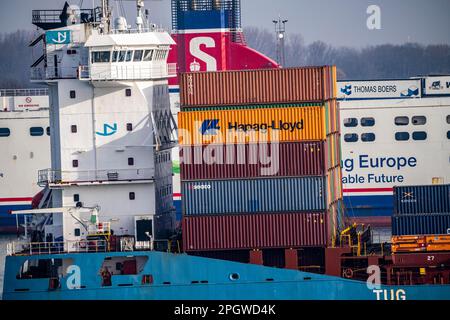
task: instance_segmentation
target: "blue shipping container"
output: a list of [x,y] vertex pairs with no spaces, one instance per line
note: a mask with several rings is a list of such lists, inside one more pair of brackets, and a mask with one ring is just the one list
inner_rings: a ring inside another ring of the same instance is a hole
[[408,215],[392,216],[392,235],[423,235],[446,234],[450,231],[450,213],[445,214],[430,214],[412,215]]
[[394,187],[394,214],[400,215],[401,214],[414,214],[437,213],[446,213],[450,212],[450,185],[430,185],[426,186],[410,186]]
[[210,215],[233,214],[260,213],[282,212],[323,211],[326,209],[326,204],[325,177],[303,177],[297,178],[256,179],[240,180],[217,180],[193,182],[182,182],[182,193],[184,198],[183,207],[183,213],[188,216],[191,215]]

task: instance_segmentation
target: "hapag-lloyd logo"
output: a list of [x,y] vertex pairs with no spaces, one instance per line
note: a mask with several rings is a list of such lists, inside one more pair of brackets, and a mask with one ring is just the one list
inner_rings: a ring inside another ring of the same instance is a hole
[[[278,131],[286,131],[293,132],[297,130],[303,130],[304,126],[304,122],[303,119],[299,121],[288,122],[281,120],[277,121],[273,120],[272,122],[268,123],[248,123],[228,122],[228,130],[232,131],[232,130],[244,132],[254,131],[259,132],[259,131],[264,132],[270,129]],[[219,122],[221,121],[218,119],[208,119],[203,121],[201,126],[200,131],[202,135],[216,135],[220,129]]]

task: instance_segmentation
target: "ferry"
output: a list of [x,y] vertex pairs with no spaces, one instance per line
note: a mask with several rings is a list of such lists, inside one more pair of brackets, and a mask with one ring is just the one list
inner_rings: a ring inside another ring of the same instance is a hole
[[168,79],[176,75],[176,67],[167,62],[170,46],[175,43],[168,33],[148,23],[144,13],[144,1],[138,0],[135,29],[129,28],[123,17],[113,18],[106,0],[96,9],[68,9],[63,20],[55,10],[33,11],[33,22],[44,31],[46,64],[33,66],[34,82],[48,84],[50,101],[51,168],[39,171],[38,182],[46,190],[36,209],[14,210],[12,214],[29,216],[25,223],[25,238],[21,241],[8,244],[5,270],[3,298],[7,300],[49,299],[54,300],[84,299],[233,300],[265,299],[340,300],[437,300],[450,299],[450,253],[446,251],[390,254],[383,245],[371,244],[368,238],[369,230],[354,224],[342,231],[336,245],[318,250],[323,265],[315,272],[299,270],[298,259],[291,259],[295,250],[286,247],[283,269],[264,265],[261,250],[251,250],[249,263],[193,256],[180,251],[175,230],[172,182],[172,165],[171,150],[176,143],[175,127],[170,108]]

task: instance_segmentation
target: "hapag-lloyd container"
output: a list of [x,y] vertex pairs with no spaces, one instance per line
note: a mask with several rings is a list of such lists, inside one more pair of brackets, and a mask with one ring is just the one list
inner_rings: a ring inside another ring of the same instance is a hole
[[311,67],[233,71],[199,72],[184,73],[180,75],[180,103],[182,108],[187,107],[223,105],[243,105],[265,103],[263,104],[301,102],[322,102],[336,97],[336,68],[332,65],[322,67]]
[[327,172],[326,164],[336,164],[336,159],[325,160],[326,148],[330,149],[329,154],[333,157],[332,150],[333,148],[323,141],[314,141],[310,142],[294,142],[259,144],[238,144],[191,146],[181,146],[180,151],[181,181],[197,180],[242,179],[267,177],[317,176],[324,176]]
[[325,213],[321,212],[317,213],[285,213],[269,214],[222,216],[214,216],[184,217],[182,222],[184,251],[232,250],[239,249],[252,249],[302,247],[312,246],[313,247],[322,247],[328,245],[328,236],[327,217]]
[[188,145],[245,143],[277,142],[293,142],[317,140],[326,140],[325,110],[324,107],[300,107],[295,108],[256,109],[238,110],[220,110],[210,111],[180,112],[178,115],[178,123],[179,145]]
[[326,210],[326,189],[324,177],[302,177],[298,178],[273,178],[238,180],[213,180],[193,182],[182,182],[183,206],[183,212],[185,216],[238,214],[282,212],[301,212],[322,211]]
[[413,186],[403,186],[394,188],[394,206],[395,214],[414,214],[437,213],[450,213],[450,184],[445,185],[435,185]]
[[427,214],[405,215],[394,215],[392,218],[392,235],[431,235],[446,234],[450,232],[450,213],[444,213],[442,214]]

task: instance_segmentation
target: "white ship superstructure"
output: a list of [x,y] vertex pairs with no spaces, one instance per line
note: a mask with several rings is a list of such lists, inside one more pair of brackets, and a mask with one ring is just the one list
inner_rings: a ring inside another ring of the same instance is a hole
[[37,183],[38,170],[50,166],[50,147],[49,106],[48,92],[46,88],[39,89],[0,89],[0,232],[16,232],[18,227],[23,223],[23,219],[16,219],[16,216],[9,214],[13,210],[31,209],[32,198],[42,189]]

